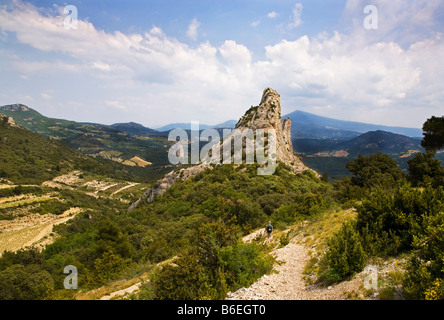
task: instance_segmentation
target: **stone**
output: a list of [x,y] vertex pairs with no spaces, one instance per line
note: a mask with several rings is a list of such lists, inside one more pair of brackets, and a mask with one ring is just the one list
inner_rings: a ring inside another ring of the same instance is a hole
[[[276,133],[276,161],[280,161],[289,166],[295,174],[310,170],[319,178],[320,175],[306,166],[296,154],[294,154],[291,138],[291,120],[287,119],[283,120],[281,116],[281,103],[280,96],[276,91],[271,88],[266,88],[263,93],[259,106],[251,107],[238,122],[235,127],[241,131],[245,129],[252,129],[250,130],[262,129],[266,132],[267,129],[273,129]],[[202,162],[191,167],[185,168],[168,173],[151,188],[150,188],[135,202],[130,205],[128,212],[132,210],[143,201],[151,202],[159,195],[163,194],[167,190],[177,181],[184,181],[208,169],[214,168],[203,158]],[[229,135],[213,146],[212,149],[219,148],[223,150],[224,143],[230,143]],[[220,152],[221,158],[224,152]]]

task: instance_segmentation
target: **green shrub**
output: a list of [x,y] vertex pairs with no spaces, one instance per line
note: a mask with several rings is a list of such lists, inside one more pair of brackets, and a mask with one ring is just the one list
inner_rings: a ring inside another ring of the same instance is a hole
[[[414,238],[414,251],[413,255],[407,264],[406,271],[406,276],[403,285],[405,290],[410,298],[419,299],[426,298],[426,294],[430,298],[444,299],[442,291],[437,290],[444,277],[444,213],[441,212],[435,215],[426,217],[424,224],[424,234]],[[435,296],[432,292],[435,291]]]
[[272,269],[274,261],[271,256],[265,255],[257,244],[251,243],[249,244],[239,243],[233,246],[229,246],[221,249],[220,256],[221,264],[226,280],[227,284],[231,290],[234,290],[243,287],[247,287],[263,275],[270,272]]
[[326,253],[326,258],[329,266],[328,277],[335,280],[342,280],[353,275],[353,274],[362,270],[365,264],[366,254],[362,246],[359,234],[355,229],[355,221],[348,221],[343,224],[340,230],[333,237],[328,240],[328,249]]
[[[215,299],[223,299],[228,292],[222,275],[219,269],[209,270],[199,262],[199,258],[194,252],[190,252],[175,260],[175,261],[162,267],[158,272],[154,273],[150,280],[150,286],[152,290],[151,296],[155,299],[162,300],[192,300]],[[145,290],[145,292],[150,292],[150,290]]]
[[26,267],[22,265],[15,264],[0,272],[0,300],[39,300],[49,298],[54,291],[54,284],[50,274],[46,270],[42,270],[35,265],[30,265]]

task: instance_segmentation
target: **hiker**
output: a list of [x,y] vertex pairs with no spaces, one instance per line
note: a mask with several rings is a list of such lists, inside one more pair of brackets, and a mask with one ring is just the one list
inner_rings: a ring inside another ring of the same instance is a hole
[[271,221],[269,221],[267,226],[265,227],[267,234],[267,236],[269,239],[273,230],[273,226],[271,225]]

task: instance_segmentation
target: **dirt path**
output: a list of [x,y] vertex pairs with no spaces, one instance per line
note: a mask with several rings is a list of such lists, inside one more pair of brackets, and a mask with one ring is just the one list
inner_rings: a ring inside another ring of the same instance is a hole
[[[274,272],[268,275],[265,275],[248,288],[242,288],[234,292],[228,293],[227,300],[340,300],[347,299],[347,293],[355,292],[359,292],[364,280],[365,275],[363,272],[356,275],[352,280],[343,282],[326,288],[314,285],[308,285],[305,281],[303,273],[306,265],[310,258],[307,247],[299,242],[300,238],[296,237],[291,240],[289,244],[284,247],[275,249],[271,252],[276,258],[277,262],[274,267]],[[100,298],[102,300],[107,300],[135,292],[139,289],[140,282],[132,286],[112,293]],[[243,238],[243,241],[248,242],[265,233],[263,229],[254,232]],[[273,237],[270,241],[274,241]]]
[[110,195],[112,196],[128,188],[138,185],[140,183],[134,183],[127,185],[121,188],[116,191],[115,191]]
[[110,299],[121,297],[135,292],[139,290],[139,289],[142,284],[142,282],[139,282],[127,288],[113,292],[100,298],[99,300],[112,300]]
[[[308,254],[308,249],[303,245],[298,243],[295,237],[287,246],[273,250],[272,254],[276,257],[277,261],[274,268],[275,273],[265,275],[248,288],[242,288],[228,295],[228,300],[337,300],[346,299],[346,292],[358,291],[363,281],[365,275],[359,274],[350,281],[346,281],[327,288],[311,285],[307,285],[304,279],[303,274],[304,269],[310,258]],[[248,240],[253,239],[259,234],[256,232],[243,239]]]

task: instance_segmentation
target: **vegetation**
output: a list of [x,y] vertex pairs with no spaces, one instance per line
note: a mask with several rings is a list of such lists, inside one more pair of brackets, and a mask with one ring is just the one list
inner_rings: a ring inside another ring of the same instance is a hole
[[[107,159],[89,157],[63,144],[17,126],[11,126],[5,121],[0,121],[0,179],[4,178],[18,184],[39,184],[46,180],[50,180],[55,177],[69,172],[76,169],[104,176],[131,181],[140,182],[152,181],[161,176],[167,170],[157,167],[129,167]],[[2,119],[8,119],[3,116]]]
[[444,117],[437,117],[433,116],[428,119],[423,125],[423,132],[424,137],[421,144],[427,151],[431,151],[435,152],[435,151],[444,148]]
[[[79,272],[79,287],[81,292],[92,290],[129,276],[136,277],[149,270],[149,280],[134,298],[143,299],[224,299],[228,292],[251,284],[264,274],[270,272],[275,261],[269,253],[271,248],[258,242],[242,243],[242,236],[264,226],[270,219],[278,232],[296,225],[304,226],[307,220],[318,220],[319,231],[330,235],[324,246],[319,246],[322,253],[319,261],[313,258],[309,263],[314,266],[318,262],[317,276],[321,284],[329,284],[350,278],[376,259],[405,258],[404,274],[392,273],[393,281],[402,286],[407,299],[444,299],[444,204],[443,167],[433,152],[419,153],[409,161],[407,171],[403,171],[391,157],[381,153],[359,157],[346,163],[351,175],[330,185],[327,176],[320,180],[309,171],[295,175],[287,165],[279,163],[273,175],[257,176],[257,165],[222,165],[175,184],[151,203],[142,203],[128,214],[128,203],[138,197],[142,190],[132,191],[118,197],[112,197],[111,193],[91,192],[84,186],[50,187],[40,183],[76,169],[82,170],[82,179],[110,177],[127,181],[142,181],[144,176],[135,177],[136,172],[115,162],[91,158],[68,147],[18,127],[11,127],[4,121],[0,123],[2,176],[10,181],[0,192],[0,198],[24,202],[15,207],[8,204],[0,208],[0,219],[5,220],[29,213],[60,214],[73,207],[82,208],[81,212],[66,223],[54,226],[55,240],[41,251],[33,247],[14,252],[4,251],[0,259],[0,299],[75,299],[78,292],[63,289],[64,266],[75,265]],[[342,227],[327,232],[332,221],[343,221]],[[394,296],[394,288],[387,288],[381,296],[389,298]],[[288,233],[280,239],[281,246],[289,243],[289,237]]]
[[[408,257],[402,282],[405,297],[417,299],[444,299],[442,286],[444,277],[443,253],[444,245],[444,202],[443,169],[439,160],[434,158],[434,152],[426,151],[426,153],[419,153],[410,161],[406,176],[397,167],[395,162],[388,157],[381,154],[366,156],[361,156],[347,164],[347,168],[352,172],[352,176],[334,184],[339,199],[344,205],[355,205],[358,213],[355,219],[344,223],[343,228],[330,239],[323,261],[323,268],[320,278],[330,283],[343,280],[362,270],[367,261],[373,257],[397,257],[406,253]],[[441,127],[433,127],[434,134],[439,135]],[[425,138],[422,142],[428,146],[431,141]],[[435,148],[443,147],[438,144],[433,144]],[[439,141],[440,137],[435,136],[435,141]],[[423,127],[428,127],[429,120]],[[431,133],[426,131],[425,137]],[[436,119],[432,119],[435,125]]]
[[[178,182],[151,203],[143,203],[128,214],[126,204],[109,197],[96,198],[79,189],[74,190],[64,189],[58,190],[59,196],[68,207],[78,206],[86,210],[66,223],[53,228],[59,237],[42,252],[33,252],[38,258],[38,263],[32,263],[32,267],[48,277],[48,289],[32,297],[39,299],[73,298],[74,292],[63,289],[63,268],[67,265],[75,265],[79,271],[79,287],[83,290],[90,290],[116,280],[128,273],[134,274],[167,259],[173,259],[173,264],[167,264],[160,270],[153,272],[150,284],[141,290],[140,298],[167,299],[177,298],[204,299],[219,299],[224,297],[228,291],[250,284],[272,268],[273,260],[268,254],[270,248],[255,244],[242,244],[241,236],[264,226],[270,219],[279,229],[319,213],[332,204],[331,187],[328,183],[321,182],[311,173],[295,175],[283,164],[279,164],[274,175],[258,177],[256,165],[231,165],[217,166],[210,171],[204,172],[186,181]],[[0,271],[6,274],[18,265],[29,266],[16,257],[17,253],[5,252],[0,261]],[[57,201],[51,201],[33,209],[37,212],[57,212]],[[21,272],[19,282],[28,283],[32,273]],[[19,298],[19,295],[12,294],[8,298]]]

